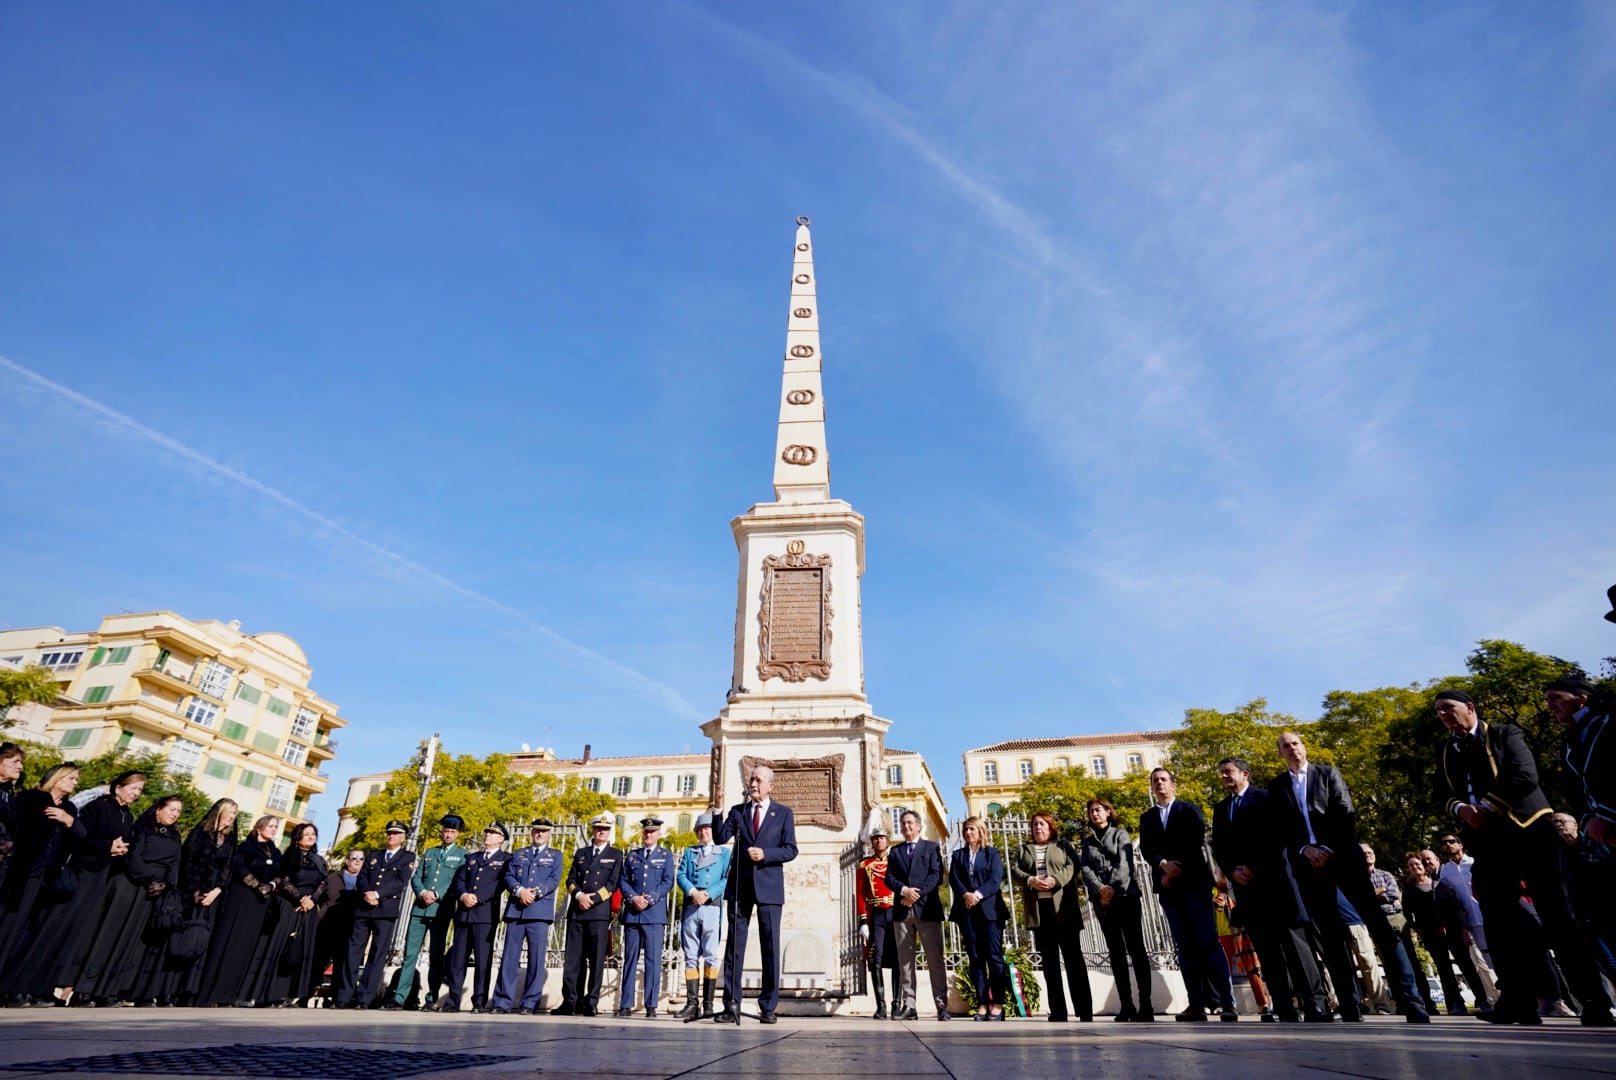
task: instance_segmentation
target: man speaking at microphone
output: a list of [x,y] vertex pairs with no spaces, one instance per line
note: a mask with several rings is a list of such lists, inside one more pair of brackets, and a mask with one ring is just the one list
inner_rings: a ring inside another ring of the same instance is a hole
[[770,799],[775,773],[767,765],[757,765],[747,780],[748,800],[733,807],[714,830],[714,841],[721,844],[738,837],[739,845],[725,891],[730,927],[730,940],[724,968],[724,1010],[715,1017],[717,1023],[740,1023],[741,985],[747,939],[754,908],[758,915],[762,964],[762,981],[759,999],[760,1018],[763,1023],[775,1024],[779,990],[781,912],[784,899],[783,865],[798,856],[792,809]]

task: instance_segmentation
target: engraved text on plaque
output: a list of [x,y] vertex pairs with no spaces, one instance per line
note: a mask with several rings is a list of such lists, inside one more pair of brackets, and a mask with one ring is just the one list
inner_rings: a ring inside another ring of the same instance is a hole
[[790,682],[801,682],[811,677],[824,681],[830,677],[831,603],[830,555],[812,555],[794,551],[783,556],[766,556],[759,614],[760,680],[778,677]]

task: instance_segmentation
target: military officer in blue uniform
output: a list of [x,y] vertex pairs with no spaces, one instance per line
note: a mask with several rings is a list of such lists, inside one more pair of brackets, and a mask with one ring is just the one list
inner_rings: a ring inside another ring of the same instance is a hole
[[409,887],[415,856],[405,848],[409,829],[403,821],[393,820],[386,825],[386,846],[383,851],[370,853],[356,879],[354,926],[349,940],[348,967],[349,976],[335,1002],[336,1007],[379,1007],[377,995],[404,893]]
[[[505,912],[506,934],[498,984],[492,1002],[491,1012],[505,1014],[515,1009],[518,1014],[537,1015],[546,977],[547,944],[554,917],[555,897],[562,880],[563,855],[549,845],[554,824],[543,817],[530,823],[532,845],[514,853],[506,867],[504,883],[509,896]],[[521,961],[524,944],[527,951],[528,968],[523,978]]]
[[[714,844],[712,813],[704,812],[697,817],[695,827],[698,843],[684,850],[676,876],[676,882],[684,897],[681,928],[687,999],[686,1007],[676,1015],[685,1019],[712,1013],[719,967],[718,952],[722,923],[722,905],[730,867],[731,848]],[[698,1003],[698,984],[702,994]]]
[[658,844],[662,823],[659,818],[648,816],[640,821],[642,843],[626,855],[620,887],[623,899],[620,918],[625,934],[618,1017],[633,1016],[636,966],[643,951],[644,957],[644,1007],[647,1018],[656,1016],[660,993],[663,940],[668,922],[667,899],[675,884],[674,858],[671,852]]
[[436,1004],[438,991],[446,979],[445,963],[449,931],[455,905],[442,902],[458,870],[464,863],[469,853],[455,842],[465,823],[459,815],[449,814],[440,819],[440,846],[428,850],[419,857],[410,885],[414,901],[409,912],[402,964],[392,996],[385,1009],[412,1007],[411,1000],[417,993],[419,956],[425,943],[428,958],[427,975],[421,995],[422,1008],[431,1008]]
[[475,959],[471,1012],[479,1014],[486,1011],[491,980],[493,943],[498,928],[499,900],[510,855],[502,849],[509,835],[504,826],[494,822],[483,831],[483,849],[469,856],[456,874],[445,900],[455,905],[453,937],[448,959],[448,987],[436,1011],[452,1013],[459,1010],[469,956]]
[[[595,1016],[602,984],[604,964],[610,937],[611,897],[619,886],[624,862],[623,853],[610,845],[615,821],[610,813],[602,813],[591,821],[592,842],[580,847],[574,854],[565,886],[569,898],[561,1005],[551,1011],[551,1015]],[[586,968],[589,982],[583,983]]]

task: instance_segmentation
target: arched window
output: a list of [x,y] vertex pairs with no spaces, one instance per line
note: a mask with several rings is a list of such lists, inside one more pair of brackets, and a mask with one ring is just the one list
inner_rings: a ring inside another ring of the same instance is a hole
[[1142,754],[1137,752],[1127,754],[1126,760],[1128,772],[1132,772],[1142,770],[1144,762]]
[[1102,755],[1096,755],[1091,758],[1091,775],[1096,778],[1108,778],[1108,770],[1107,759]]
[[1034,763],[1029,759],[1023,759],[1018,764],[1019,776],[1022,781],[1030,779],[1034,774]]
[[1057,769],[1070,769],[1071,762],[1069,757],[1062,756],[1055,759],[1054,767]]
[[1003,814],[1003,806],[996,802],[990,802],[986,808],[986,815],[990,817],[995,817]]
[[896,807],[891,810],[890,838],[895,842],[902,834],[902,817],[908,808],[904,807]]

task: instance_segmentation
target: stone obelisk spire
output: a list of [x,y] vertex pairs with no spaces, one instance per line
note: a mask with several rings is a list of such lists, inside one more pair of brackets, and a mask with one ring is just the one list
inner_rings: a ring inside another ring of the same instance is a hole
[[783,503],[821,502],[829,499],[829,468],[825,426],[816,279],[808,217],[798,217],[796,234],[773,481],[776,501]]

